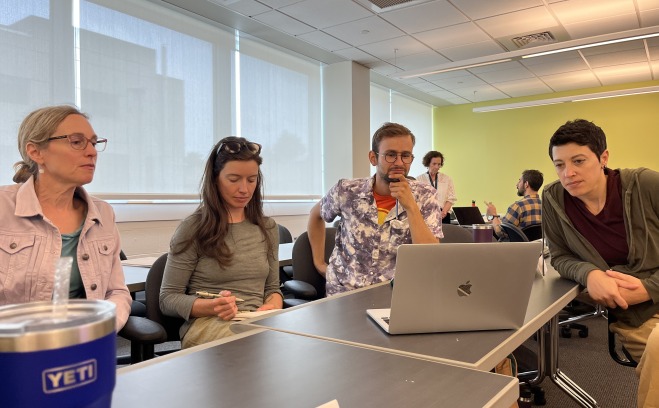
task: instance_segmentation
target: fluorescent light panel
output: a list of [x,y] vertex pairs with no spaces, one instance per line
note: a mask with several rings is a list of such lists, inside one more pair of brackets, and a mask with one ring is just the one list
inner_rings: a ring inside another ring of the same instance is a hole
[[548,51],[531,54],[522,56],[522,58],[531,58],[559,53],[572,51],[582,49],[612,44],[643,39],[655,37],[659,37],[659,33],[652,34],[642,35],[606,41],[599,42],[577,46],[568,47],[555,50]]
[[482,107],[475,107],[472,111],[476,113],[489,112],[504,110],[526,108],[569,102],[575,102],[615,97],[636,95],[659,92],[659,86],[653,86],[651,87],[637,88],[589,94],[579,95],[523,102],[488,106]]

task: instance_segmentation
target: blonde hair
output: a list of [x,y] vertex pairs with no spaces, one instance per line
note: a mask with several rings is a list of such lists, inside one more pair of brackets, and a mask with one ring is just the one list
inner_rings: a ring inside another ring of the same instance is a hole
[[60,105],[41,108],[32,112],[24,119],[19,128],[18,137],[18,149],[23,159],[14,165],[15,174],[13,178],[13,182],[20,183],[27,181],[30,176],[38,177],[38,164],[32,160],[27,153],[27,144],[32,143],[40,147],[45,146],[48,142],[48,138],[52,136],[62,121],[70,115],[75,114],[80,115],[88,119],[88,116],[73,106],[67,105]]

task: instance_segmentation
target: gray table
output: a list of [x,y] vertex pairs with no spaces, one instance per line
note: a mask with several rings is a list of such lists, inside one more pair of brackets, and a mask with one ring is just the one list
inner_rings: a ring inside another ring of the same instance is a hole
[[519,389],[517,380],[510,377],[391,354],[308,337],[269,330],[253,330],[243,334],[118,370],[117,382],[113,395],[113,407],[141,407],[145,406],[166,407],[315,407],[335,400],[341,408],[364,407],[508,407],[517,399]]
[[390,307],[392,289],[389,284],[382,284],[309,303],[290,309],[286,312],[251,321],[249,325],[325,339],[428,360],[488,371],[535,333],[540,333],[539,349],[540,375],[537,381],[541,381],[546,374],[560,387],[583,406],[597,406],[596,402],[561,372],[558,368],[558,334],[556,314],[578,294],[579,288],[576,283],[561,278],[550,266],[545,277],[536,276],[523,327],[517,330],[510,330],[400,335],[393,336],[386,333],[366,315],[365,309]]

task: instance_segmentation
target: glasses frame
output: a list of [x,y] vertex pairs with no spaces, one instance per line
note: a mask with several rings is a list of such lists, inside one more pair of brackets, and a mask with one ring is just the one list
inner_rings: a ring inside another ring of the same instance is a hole
[[[85,137],[84,135],[77,133],[70,134],[50,137],[46,140],[48,141],[64,139],[67,139],[72,149],[79,151],[85,150],[90,142],[97,152],[102,152],[106,149],[108,140],[105,138],[98,138],[94,141]],[[85,145],[80,148],[76,148],[73,144],[74,142],[69,138],[74,135],[81,135]],[[96,146],[100,144],[102,146],[99,148]]]
[[[375,152],[376,156],[383,156],[386,162],[389,163],[395,163],[399,156],[404,165],[405,164],[411,164],[413,161],[415,157],[414,155],[410,153],[410,158],[409,162],[405,159],[403,155],[408,153],[399,153],[391,152],[383,153],[379,153]],[[387,155],[392,155],[395,154],[395,158],[391,162],[387,157]]]
[[[262,145],[258,143],[254,142],[244,141],[227,141],[221,143],[217,150],[218,154],[223,151],[230,154],[237,154],[246,149],[250,152],[256,155],[259,155],[262,149]],[[228,146],[232,144],[237,144],[241,147],[237,150]]]

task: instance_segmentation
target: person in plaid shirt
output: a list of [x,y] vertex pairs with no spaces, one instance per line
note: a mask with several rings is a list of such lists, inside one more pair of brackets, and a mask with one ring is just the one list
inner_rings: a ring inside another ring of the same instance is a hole
[[543,183],[543,174],[537,170],[524,170],[516,185],[517,194],[523,198],[513,203],[508,209],[505,215],[501,218],[492,202],[485,202],[487,209],[486,213],[488,218],[492,223],[494,231],[499,238],[506,238],[505,233],[500,226],[502,222],[515,225],[520,228],[524,228],[531,225],[542,223],[541,200],[538,192]]

